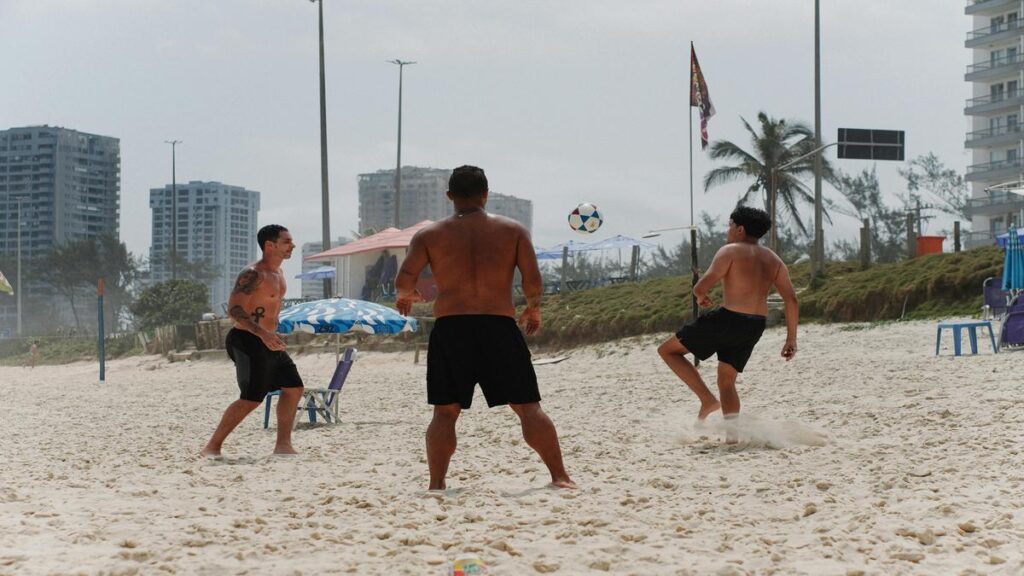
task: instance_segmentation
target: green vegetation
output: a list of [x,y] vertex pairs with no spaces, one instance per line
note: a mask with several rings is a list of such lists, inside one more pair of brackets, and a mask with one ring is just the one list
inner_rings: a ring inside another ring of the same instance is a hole
[[[23,366],[30,358],[29,350],[33,341],[38,342],[38,350],[37,365],[62,364],[79,361],[97,361],[97,340],[94,334],[92,337],[65,338],[61,337],[47,337],[0,340],[0,366]],[[135,334],[126,334],[122,336],[108,337],[105,342],[105,352],[107,360],[140,354],[144,352]]]
[[165,281],[143,290],[131,308],[140,329],[150,331],[158,327],[168,325],[187,325],[198,321],[208,309],[209,296],[207,286],[195,280],[178,279]]

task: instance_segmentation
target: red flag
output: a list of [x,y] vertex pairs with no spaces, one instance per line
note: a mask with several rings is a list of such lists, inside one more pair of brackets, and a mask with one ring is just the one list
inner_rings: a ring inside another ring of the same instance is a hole
[[715,113],[715,109],[709,97],[707,85],[699,65],[692,41],[691,44],[691,71],[690,94],[690,106],[699,108],[701,123],[700,127],[702,150],[706,149],[708,145],[708,138],[707,125],[708,121]]

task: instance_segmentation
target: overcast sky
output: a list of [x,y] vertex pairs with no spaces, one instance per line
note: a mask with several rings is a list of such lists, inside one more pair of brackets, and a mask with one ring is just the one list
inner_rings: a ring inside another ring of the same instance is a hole
[[[357,174],[395,166],[398,68],[384,61],[396,58],[418,61],[405,72],[402,164],[443,168],[472,163],[486,169],[492,190],[534,201],[534,242],[540,247],[579,237],[566,226],[566,214],[580,201],[594,202],[607,220],[594,239],[690,223],[687,137],[689,41],[694,41],[717,113],[709,128],[711,139],[729,139],[748,146],[740,115],[754,123],[758,111],[813,123],[813,0],[324,0],[332,236],[349,235],[357,226]],[[148,255],[151,230],[148,190],[170,183],[170,139],[179,139],[177,181],[214,180],[262,192],[261,222],[288,225],[299,242],[321,239],[317,31],[317,7],[306,0],[0,0],[0,128],[47,124],[120,138],[122,161],[121,236],[133,253]],[[962,45],[970,23],[963,0],[822,0],[822,138],[833,141],[838,127],[905,129],[908,159],[931,151],[960,172],[970,161],[962,146],[967,123],[961,110],[970,90],[962,75],[971,55]],[[695,210],[725,218],[745,184],[703,192],[701,177],[713,166],[698,145],[694,154]],[[891,196],[903,185],[895,163],[878,163],[884,190]],[[841,216],[827,238],[853,237],[857,224]],[[870,162],[838,161],[847,173],[870,167]],[[290,277],[298,272],[298,254],[286,268]]]

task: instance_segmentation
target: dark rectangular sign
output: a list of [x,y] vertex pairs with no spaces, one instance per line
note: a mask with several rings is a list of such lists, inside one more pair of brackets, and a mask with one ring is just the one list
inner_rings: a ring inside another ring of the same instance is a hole
[[904,131],[839,128],[838,133],[838,158],[845,159],[904,161]]

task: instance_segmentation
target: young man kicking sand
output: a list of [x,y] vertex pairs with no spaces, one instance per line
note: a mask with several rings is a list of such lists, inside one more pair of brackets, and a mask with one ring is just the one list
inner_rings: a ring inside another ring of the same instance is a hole
[[[482,169],[466,165],[453,170],[447,194],[454,204],[455,214],[416,233],[396,280],[398,311],[408,315],[413,302],[421,299],[414,287],[423,268],[429,263],[439,291],[434,306],[435,324],[430,336],[427,373],[428,403],[434,406],[433,418],[427,430],[426,444],[431,490],[444,490],[447,469],[456,448],[455,425],[461,410],[470,408],[475,386],[479,382],[489,407],[507,404],[518,415],[526,443],[537,451],[550,472],[552,485],[562,488],[576,488],[565,470],[554,424],[541,408],[538,384],[521,328],[530,336],[540,330],[542,281],[528,232],[513,220],[485,212],[489,185]],[[512,298],[512,285],[515,269],[520,269],[527,305],[517,326]]]
[[281,266],[282,262],[290,257],[295,246],[291,235],[287,229],[278,225],[268,225],[259,230],[257,237],[262,253],[262,259],[244,269],[239,275],[228,302],[228,313],[234,321],[234,327],[226,336],[226,352],[235,364],[240,397],[226,409],[218,426],[201,453],[204,457],[220,457],[223,441],[246,416],[261,404],[269,391],[281,389],[281,396],[277,409],[277,438],[274,453],[280,455],[296,455],[291,443],[291,434],[298,404],[303,394],[303,384],[295,365],[285,350],[285,345],[276,332],[282,301],[287,285]]
[[[748,207],[738,207],[730,216],[726,245],[717,252],[708,270],[692,290],[701,308],[714,305],[707,293],[721,280],[723,284],[723,300],[720,307],[702,315],[694,322],[685,326],[658,348],[658,353],[675,374],[696,394],[701,402],[698,419],[703,420],[720,407],[727,421],[736,418],[741,407],[735,384],[738,373],[742,372],[765,327],[768,293],[773,286],[784,300],[788,336],[780,354],[788,361],[796,355],[797,346],[798,303],[786,266],[774,252],[758,244],[759,239],[770,229],[770,218],[764,210]],[[710,391],[697,370],[685,357],[688,352],[703,360],[717,353],[718,360],[717,383],[721,401]],[[727,436],[728,441],[736,441],[732,433]]]

